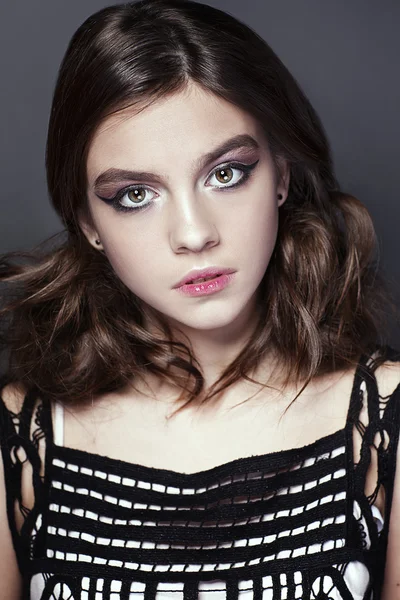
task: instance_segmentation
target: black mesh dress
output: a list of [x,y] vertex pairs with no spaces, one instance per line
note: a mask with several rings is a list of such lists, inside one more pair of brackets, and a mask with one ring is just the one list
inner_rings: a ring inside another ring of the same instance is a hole
[[[7,492],[9,522],[24,583],[24,598],[34,600],[56,599],[71,600],[237,600],[324,600],[379,598],[383,576],[400,420],[400,385],[385,397],[381,396],[375,376],[373,359],[363,357],[356,370],[345,428],[304,447],[238,459],[195,474],[183,474],[168,470],[146,467],[58,445],[54,440],[50,404],[39,400],[34,392],[27,394],[21,411],[17,414],[0,401],[0,426]],[[365,478],[374,456],[377,461],[377,485],[373,495],[366,497]],[[22,490],[27,476],[34,490],[34,500],[29,508],[25,507]],[[384,486],[386,502],[384,519],[373,503],[380,486]],[[353,456],[354,435],[361,435],[362,441],[360,456]],[[398,353],[385,348],[387,360],[400,361]]]

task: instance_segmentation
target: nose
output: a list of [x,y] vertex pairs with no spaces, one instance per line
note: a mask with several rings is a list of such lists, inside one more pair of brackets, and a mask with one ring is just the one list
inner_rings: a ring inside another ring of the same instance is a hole
[[185,193],[185,197],[176,201],[173,205],[170,216],[170,243],[172,248],[175,253],[193,252],[198,253],[208,248],[211,248],[219,243],[219,235],[212,216],[212,211],[204,205],[199,197],[194,194],[190,196]]

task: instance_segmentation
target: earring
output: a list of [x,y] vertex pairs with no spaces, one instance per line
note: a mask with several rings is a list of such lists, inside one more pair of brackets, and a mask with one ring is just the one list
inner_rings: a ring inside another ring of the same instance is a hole
[[96,245],[101,245],[101,243],[99,239],[96,239],[95,242]]

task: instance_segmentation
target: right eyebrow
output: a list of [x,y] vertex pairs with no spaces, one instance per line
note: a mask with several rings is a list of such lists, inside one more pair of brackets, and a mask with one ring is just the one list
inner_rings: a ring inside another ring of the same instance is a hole
[[[133,180],[150,180],[155,182],[162,183],[169,178],[147,171],[138,171],[110,168],[96,177],[93,186],[94,191],[106,185]],[[208,164],[230,151],[240,148],[246,148],[255,150],[260,148],[259,144],[253,137],[248,134],[240,134],[225,141],[212,151],[203,155],[196,160],[192,168],[201,170]]]

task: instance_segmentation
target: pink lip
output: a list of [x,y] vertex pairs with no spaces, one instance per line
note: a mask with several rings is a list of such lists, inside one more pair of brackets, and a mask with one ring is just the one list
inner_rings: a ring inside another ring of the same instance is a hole
[[[217,277],[221,275],[227,275],[233,273],[235,270],[231,269],[220,267],[209,267],[202,269],[194,269],[186,275],[175,285],[173,289],[178,288],[194,280],[202,278],[213,278]],[[208,283],[207,281],[202,283]],[[202,285],[201,283],[196,285]]]
[[179,292],[192,297],[198,296],[202,296],[212,294],[222,290],[231,282],[235,275],[234,271],[229,273],[226,273],[204,282],[193,284],[184,284],[177,288]]

